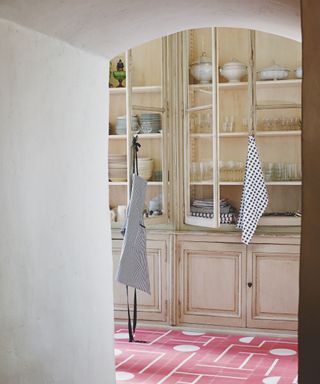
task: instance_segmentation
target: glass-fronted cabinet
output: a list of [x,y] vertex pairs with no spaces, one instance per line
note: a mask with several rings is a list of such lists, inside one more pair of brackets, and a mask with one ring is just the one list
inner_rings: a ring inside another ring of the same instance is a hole
[[255,46],[253,58],[256,76],[255,87],[255,114],[257,143],[259,149],[269,196],[269,203],[265,215],[261,220],[261,224],[269,224],[278,223],[294,225],[300,225],[301,207],[301,134],[302,130],[301,121],[301,86],[302,82],[301,55],[301,44],[281,37],[256,31],[253,36]]
[[291,40],[265,33],[241,29],[223,28],[204,28],[184,32],[183,39],[184,87],[184,106],[185,162],[184,173],[185,185],[184,190],[185,224],[212,227],[235,225],[240,207],[249,132],[255,134],[265,177],[269,196],[269,205],[259,225],[300,225],[301,205],[301,80],[302,76],[301,61],[301,44]]
[[215,69],[216,38],[214,29],[210,28],[187,31],[184,35],[183,59],[184,65],[184,102],[185,108],[184,112],[185,130],[185,157],[184,161],[185,167],[185,224],[216,227],[220,224],[217,219],[219,207],[216,203],[219,199],[219,192],[217,186],[218,175],[215,161],[218,149],[218,127],[217,116],[215,112],[216,98],[216,86],[217,76]]
[[[132,168],[132,141],[134,136],[138,135],[138,141],[141,145],[138,154],[139,175],[148,181],[145,202],[145,221],[147,226],[154,224],[166,224],[169,220],[169,173],[170,155],[166,144],[169,139],[167,89],[166,38],[155,40],[132,49],[118,56],[111,61],[110,80],[109,158],[109,201],[113,226],[118,227],[123,225],[126,209],[130,196]],[[122,68],[124,78],[121,84],[117,79]]]

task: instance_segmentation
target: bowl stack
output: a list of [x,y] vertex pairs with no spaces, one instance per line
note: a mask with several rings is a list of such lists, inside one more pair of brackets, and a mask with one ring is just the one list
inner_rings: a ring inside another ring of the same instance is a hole
[[125,155],[111,154],[109,156],[109,180],[113,182],[120,182],[127,181],[127,156]]
[[141,131],[143,133],[158,133],[161,129],[161,114],[159,113],[143,113],[140,115]]
[[138,158],[138,162],[139,176],[140,176],[146,180],[150,180],[152,178],[153,166],[153,159],[149,158]]
[[[118,117],[117,118],[115,132],[115,134],[120,135],[125,135],[127,132],[127,125],[126,116],[120,116]],[[140,128],[138,118],[137,116],[132,116],[131,129],[134,132],[138,132]]]

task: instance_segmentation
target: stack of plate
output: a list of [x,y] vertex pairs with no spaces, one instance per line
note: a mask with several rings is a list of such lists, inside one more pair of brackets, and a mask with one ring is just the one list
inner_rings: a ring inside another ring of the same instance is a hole
[[158,133],[161,129],[161,114],[159,113],[142,113],[140,117],[140,119],[141,129],[142,133]]
[[126,181],[127,179],[127,159],[126,155],[122,155],[113,154],[109,155],[109,180],[113,182],[119,182]]
[[[127,132],[127,127],[126,116],[120,116],[117,118],[116,125],[115,134],[120,135],[125,135]],[[139,124],[138,117],[136,116],[132,116],[131,128],[133,132],[138,132],[140,127]]]
[[150,180],[152,176],[153,166],[153,159],[149,158],[138,158],[138,162],[139,176],[140,176],[146,180]]

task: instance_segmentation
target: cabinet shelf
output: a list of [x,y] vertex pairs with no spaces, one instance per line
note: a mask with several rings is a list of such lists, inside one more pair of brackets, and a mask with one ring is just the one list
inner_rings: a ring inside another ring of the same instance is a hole
[[118,182],[109,181],[109,186],[127,186],[128,184],[126,181]]
[[[278,130],[280,131],[259,131],[255,133],[256,137],[274,137],[293,136],[301,136],[302,132],[303,131],[299,130],[284,131]],[[248,136],[248,132],[233,132],[229,133],[220,133],[219,136],[221,138],[238,138],[236,137],[243,138],[247,138]]]
[[142,133],[138,134],[139,139],[143,140],[144,139],[161,139],[163,137],[162,132],[160,133],[148,133],[144,134]]
[[[302,82],[302,79],[290,79],[286,80],[270,80],[262,81],[260,80],[256,82],[257,89],[268,88],[279,88],[294,87],[301,86]],[[217,83],[219,90],[248,90],[248,82],[244,82],[230,83],[227,82],[223,83]],[[189,84],[190,90],[207,93],[211,93],[212,89],[212,84],[203,85],[205,84]]]
[[[287,227],[292,226],[301,226],[301,217],[276,216],[263,216],[259,221],[259,226],[275,226],[273,227],[283,226]],[[211,227],[213,223],[213,219],[206,218],[196,217],[190,215],[186,217],[186,224],[197,226]],[[237,230],[236,224],[223,224],[220,226],[220,230],[226,230],[228,229]]]
[[267,136],[271,137],[274,136],[301,136],[302,132],[301,130],[292,130],[290,131],[264,131],[256,132],[256,136],[266,137]]
[[275,88],[273,87],[281,88],[285,88],[289,86],[294,87],[301,86],[302,82],[302,79],[289,79],[285,80],[267,80],[263,81],[259,80],[256,82],[257,89],[262,88]]
[[[141,133],[137,135],[140,137],[138,138],[142,140],[145,139],[161,139],[162,137],[162,133],[151,133],[145,134]],[[109,139],[112,140],[124,140],[128,139],[126,134],[122,135],[111,134],[113,135],[109,135]]]
[[[268,186],[301,186],[303,182],[299,181],[269,181],[265,183]],[[243,185],[243,182],[241,181],[221,181],[219,184],[219,185],[224,186],[228,186]],[[201,185],[207,185],[205,184],[198,184]],[[208,183],[208,185],[212,185],[210,184]]]
[[256,109],[257,111],[270,110],[292,109],[299,109],[301,108],[301,104],[295,103],[284,103],[280,101],[270,102],[268,100],[261,103],[257,104]]
[[297,217],[277,216],[264,216],[260,218],[258,226],[301,226],[301,217]]
[[161,181],[148,181],[147,184],[149,186],[162,186],[163,184],[163,182]]
[[213,185],[213,181],[194,181],[189,183],[191,184],[189,185],[194,186],[211,186]]
[[222,138],[238,138],[236,137],[243,138],[247,138],[248,136],[248,132],[231,132],[229,133],[225,132],[221,132],[220,134],[219,132],[219,137]]
[[[301,136],[302,132],[301,130],[293,130],[289,131],[260,131],[256,132],[256,136],[259,137],[271,137],[292,136]],[[248,132],[232,132],[228,133],[226,132],[222,132],[218,134],[220,138],[247,138],[248,136]],[[206,138],[212,138],[214,134],[210,133],[192,133],[190,136],[193,138],[205,139]]]
[[205,138],[212,138],[213,136],[213,134],[211,133],[192,133],[190,136],[193,138],[200,138],[198,139]]
[[[159,85],[160,86],[141,86],[133,87],[132,89],[132,93],[138,93],[136,94],[142,93],[140,94],[147,93],[160,93],[162,89],[163,88]],[[125,94],[126,92],[126,88],[124,87],[122,88],[109,88],[110,95],[111,94]]]
[[[110,181],[109,184],[109,186],[126,186],[129,184],[125,181],[119,182],[114,182]],[[162,186],[163,184],[163,182],[161,181],[147,181],[147,185],[150,186]]]
[[126,140],[127,136],[128,135],[123,134],[125,135],[123,135],[109,134],[109,139],[112,140]]

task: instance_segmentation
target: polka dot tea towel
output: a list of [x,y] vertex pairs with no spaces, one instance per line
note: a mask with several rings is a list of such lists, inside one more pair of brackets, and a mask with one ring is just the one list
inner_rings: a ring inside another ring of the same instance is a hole
[[254,135],[250,135],[248,142],[248,151],[246,163],[245,177],[244,180],[239,217],[237,226],[242,230],[242,243],[249,244],[258,224],[258,222],[266,208],[268,204],[268,196],[263,174],[260,161],[255,139]]

